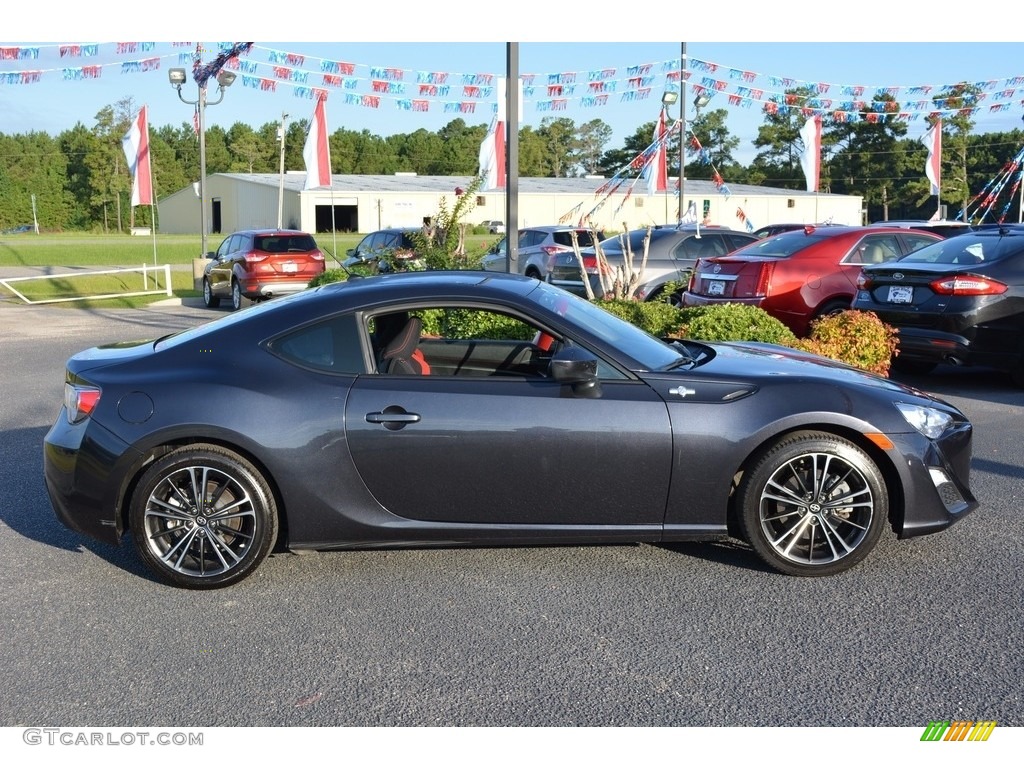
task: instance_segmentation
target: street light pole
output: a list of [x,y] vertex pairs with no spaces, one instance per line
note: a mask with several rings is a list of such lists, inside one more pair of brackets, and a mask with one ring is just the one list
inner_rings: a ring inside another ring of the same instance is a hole
[[278,210],[277,227],[280,231],[283,225],[284,176],[285,172],[285,140],[286,122],[288,118],[288,113],[282,113],[281,125],[279,131],[280,153],[280,172],[279,191]]
[[[669,108],[671,105],[677,102],[679,95],[675,90],[666,90],[662,96],[662,102],[668,119],[671,119],[671,114]],[[666,189],[665,204],[666,212],[665,210],[666,226],[669,222],[668,205],[668,199],[669,195]],[[682,184],[681,165],[680,165],[680,195],[682,192],[681,182]],[[677,220],[677,226],[681,223]],[[666,141],[666,151],[667,149],[667,139]],[[667,164],[667,156],[666,158],[666,166]]]
[[687,53],[686,42],[681,42],[680,73],[680,125],[679,148],[679,204],[677,214],[677,226],[681,225],[684,214],[685,168],[686,120],[686,75]]
[[201,257],[205,258],[208,253],[208,240],[206,179],[205,107],[218,104],[223,100],[226,88],[232,84],[236,77],[234,73],[222,69],[216,76],[218,84],[218,98],[214,101],[207,101],[207,90],[205,85],[200,85],[197,100],[188,100],[181,94],[181,89],[186,81],[186,70],[182,68],[170,68],[168,72],[169,81],[176,89],[179,99],[184,103],[197,106],[197,127],[199,139],[200,161],[200,177],[199,184],[201,235]]

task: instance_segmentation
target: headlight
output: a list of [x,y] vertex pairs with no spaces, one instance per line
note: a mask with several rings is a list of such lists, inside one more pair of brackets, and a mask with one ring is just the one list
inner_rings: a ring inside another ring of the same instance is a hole
[[947,413],[938,409],[919,405],[915,405],[897,402],[896,406],[909,424],[922,434],[931,439],[938,438],[953,422],[953,418]]

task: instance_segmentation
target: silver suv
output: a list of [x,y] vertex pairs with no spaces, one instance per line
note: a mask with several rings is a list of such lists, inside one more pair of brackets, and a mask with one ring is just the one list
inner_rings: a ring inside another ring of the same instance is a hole
[[[549,267],[559,255],[566,254],[573,256],[572,231],[576,232],[580,249],[592,248],[595,241],[603,237],[603,233],[591,229],[564,225],[549,226],[528,227],[519,230],[518,238],[519,252],[519,271],[526,276],[541,280],[546,279]],[[504,238],[483,257],[482,265],[485,270],[502,272],[506,271],[506,245],[508,241]]]

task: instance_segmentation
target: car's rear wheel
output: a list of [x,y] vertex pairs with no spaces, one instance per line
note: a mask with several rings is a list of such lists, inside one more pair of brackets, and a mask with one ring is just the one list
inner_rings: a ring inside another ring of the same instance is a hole
[[827,576],[847,570],[864,559],[878,541],[888,516],[888,495],[880,470],[865,452],[846,439],[826,433],[798,432],[784,438],[761,453],[745,473],[738,490],[740,526],[744,536],[761,558],[776,571],[795,576]]
[[837,300],[828,303],[823,306],[816,315],[816,319],[818,319],[838,314],[841,312],[851,309],[851,303]]
[[203,282],[203,295],[204,303],[207,308],[218,308],[221,300],[213,295],[211,286],[208,279],[204,277]]
[[225,587],[247,578],[265,558],[277,537],[278,517],[274,496],[259,471],[249,462],[231,451],[212,445],[195,445],[170,452],[154,462],[143,474],[132,497],[129,513],[129,521],[136,549],[144,562],[163,580],[173,585],[196,589]]
[[232,308],[236,311],[250,305],[252,302],[245,297],[242,293],[240,285],[237,279],[232,279],[231,294]]

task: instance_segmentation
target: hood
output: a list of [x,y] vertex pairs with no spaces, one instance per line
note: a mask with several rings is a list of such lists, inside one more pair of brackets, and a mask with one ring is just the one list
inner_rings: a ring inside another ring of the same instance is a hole
[[829,358],[779,345],[755,342],[704,342],[714,349],[716,357],[701,368],[708,374],[753,379],[775,376],[788,376],[805,380],[816,379],[828,384],[842,383],[933,399],[930,395],[908,386]]

